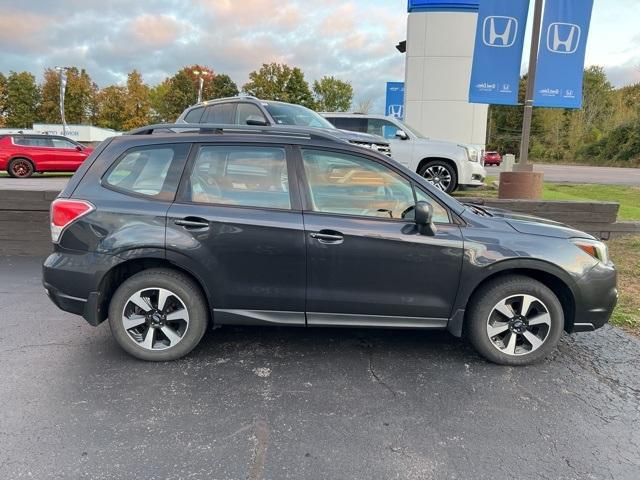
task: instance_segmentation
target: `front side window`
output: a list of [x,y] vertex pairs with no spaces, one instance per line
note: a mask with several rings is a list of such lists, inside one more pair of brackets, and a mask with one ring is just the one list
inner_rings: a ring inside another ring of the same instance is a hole
[[285,149],[280,147],[246,146],[203,146],[199,150],[192,169],[186,190],[186,200],[196,203],[202,203],[284,209],[291,209]]
[[163,145],[150,147],[140,147],[131,149],[106,173],[106,184],[117,189],[170,201],[174,197],[179,179],[179,174],[185,162],[189,149],[189,145]]
[[381,136],[387,139],[391,139],[395,138],[396,132],[400,129],[397,125],[387,120],[379,119],[375,119],[371,118],[373,119],[368,119],[367,133],[376,135]]
[[55,148],[66,149],[74,149],[76,148],[76,144],[66,139],[52,138],[51,140]]
[[393,219],[404,219],[411,211],[415,204],[413,189],[409,182],[392,170],[381,164],[365,158],[351,155],[319,150],[303,150],[303,163],[309,186],[313,211],[319,212]]
[[257,106],[253,104],[249,103],[238,103],[236,110],[236,119],[235,123],[239,125],[248,125],[247,120],[251,120],[266,121],[263,114]]
[[326,119],[314,111],[302,106],[283,103],[264,103],[263,105],[273,118],[276,124],[283,125],[290,125],[334,129],[335,127]]

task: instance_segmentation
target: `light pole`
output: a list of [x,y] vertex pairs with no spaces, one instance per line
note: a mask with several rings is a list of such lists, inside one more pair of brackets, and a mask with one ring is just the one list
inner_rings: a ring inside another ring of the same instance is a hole
[[199,87],[198,92],[197,103],[200,103],[202,101],[202,97],[204,81],[204,77],[205,77],[211,74],[209,72],[205,70],[201,71],[197,70],[193,70],[192,73],[198,77],[199,81]]
[[55,66],[55,70],[59,72],[60,87],[59,102],[60,112],[63,128],[63,136],[66,136],[66,126],[67,128],[65,117],[65,96],[67,80],[67,76],[66,74],[70,67]]

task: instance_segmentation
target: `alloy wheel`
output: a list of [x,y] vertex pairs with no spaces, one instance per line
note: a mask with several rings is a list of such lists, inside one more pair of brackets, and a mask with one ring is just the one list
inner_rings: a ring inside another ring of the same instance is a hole
[[153,351],[162,350],[173,347],[183,339],[189,326],[189,315],[185,304],[179,296],[169,290],[162,288],[148,288],[139,291],[130,296],[125,304],[122,314],[122,321],[124,328],[131,340],[144,349]]
[[435,186],[437,188],[443,191],[447,191],[451,184],[452,180],[452,176],[448,169],[441,165],[434,165],[429,167],[425,170],[424,175],[425,179]]
[[18,160],[14,160],[11,165],[11,170],[13,174],[17,177],[26,177],[30,175],[32,171],[32,167],[29,161],[20,159]]
[[551,330],[551,316],[548,309],[540,299],[528,294],[521,294],[507,297],[503,299],[494,306],[487,319],[487,326],[486,331],[492,345],[502,353],[516,356],[528,354],[539,349],[545,342]]

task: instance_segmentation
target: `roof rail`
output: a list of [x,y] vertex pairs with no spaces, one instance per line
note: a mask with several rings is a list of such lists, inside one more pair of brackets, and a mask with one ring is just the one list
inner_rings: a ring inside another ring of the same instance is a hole
[[200,124],[175,123],[171,124],[155,124],[137,128],[125,133],[125,135],[148,135],[156,133],[172,134],[187,133],[210,134],[236,134],[274,136],[321,140],[326,140],[338,142],[343,142],[345,141],[329,133],[322,132],[317,129],[292,126],[260,126],[217,124]]

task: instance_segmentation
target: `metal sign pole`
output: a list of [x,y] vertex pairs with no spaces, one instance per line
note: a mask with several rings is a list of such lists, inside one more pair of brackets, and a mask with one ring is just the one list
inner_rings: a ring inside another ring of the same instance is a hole
[[530,53],[529,66],[525,99],[523,125],[519,160],[513,168],[517,171],[532,171],[534,166],[528,163],[528,156],[530,140],[530,134],[533,111],[533,99],[535,91],[535,80],[542,19],[543,0],[535,0],[533,27]]

